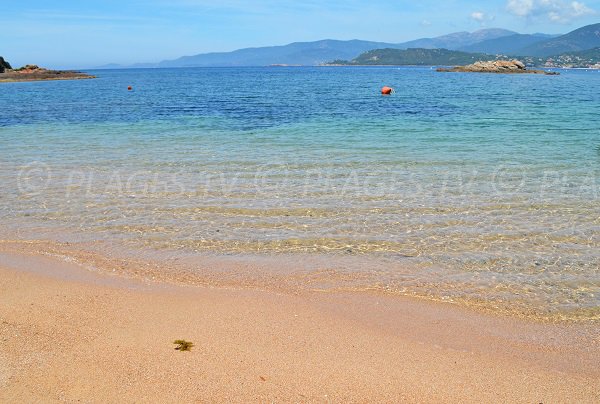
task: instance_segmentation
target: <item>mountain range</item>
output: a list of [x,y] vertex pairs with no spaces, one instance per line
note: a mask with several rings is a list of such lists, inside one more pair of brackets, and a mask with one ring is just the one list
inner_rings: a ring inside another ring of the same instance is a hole
[[131,66],[107,65],[99,68],[136,67],[140,68],[161,67],[216,67],[239,66],[296,65],[320,65],[336,60],[353,60],[363,53],[377,49],[399,49],[404,50],[413,48],[442,49],[474,53],[484,53],[493,55],[543,57],[587,50],[600,47],[600,24],[592,24],[563,35],[533,34],[521,34],[500,28],[484,29],[472,33],[460,32],[433,38],[424,38],[402,43],[391,43],[355,40],[344,41],[327,39],[313,42],[298,42],[287,45],[241,49],[231,52],[206,53],[153,63],[136,64]]
[[383,48],[400,48],[396,44],[355,40],[348,41],[328,40],[323,40],[314,42],[298,42],[283,46],[278,46],[242,49],[231,52],[211,53],[189,56],[185,56],[175,60],[159,62],[156,67],[187,67],[210,66],[260,66],[280,64],[291,65],[318,65],[334,59],[351,59],[362,53],[372,49]]
[[558,36],[542,34],[515,34],[482,41],[457,49],[466,52],[480,52],[492,54],[517,55],[522,54],[524,48],[545,42]]
[[580,28],[569,33],[558,37],[530,45],[520,50],[520,54],[528,56],[536,56],[543,57],[562,54],[568,52],[576,52],[591,49],[596,47],[600,47],[600,23]]

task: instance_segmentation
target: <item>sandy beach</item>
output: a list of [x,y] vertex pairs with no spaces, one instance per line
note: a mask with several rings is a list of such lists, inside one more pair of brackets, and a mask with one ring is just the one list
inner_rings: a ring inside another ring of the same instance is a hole
[[[596,324],[547,324],[485,314],[454,306],[408,298],[351,293],[281,293],[240,288],[217,288],[179,285],[122,278],[91,270],[55,257],[4,250],[0,255],[0,401],[5,402],[257,402],[422,402],[426,401],[497,402],[597,402],[600,398],[600,350]],[[196,344],[190,353],[175,351],[172,341],[183,338]]]
[[0,403],[555,403],[600,404],[600,54],[600,1],[528,0],[427,2],[255,1],[129,1],[58,1],[3,2],[0,58]]

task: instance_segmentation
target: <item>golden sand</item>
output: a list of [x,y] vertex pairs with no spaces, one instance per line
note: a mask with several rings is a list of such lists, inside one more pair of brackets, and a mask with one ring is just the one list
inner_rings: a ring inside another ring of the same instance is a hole
[[[600,398],[600,348],[596,324],[540,324],[514,318],[492,316],[453,306],[405,298],[346,293],[304,292],[293,294],[238,288],[186,286],[117,277],[93,271],[55,257],[0,251],[0,402],[196,402],[368,402],[598,402]],[[196,344],[190,352],[178,352],[172,342],[183,338]]]

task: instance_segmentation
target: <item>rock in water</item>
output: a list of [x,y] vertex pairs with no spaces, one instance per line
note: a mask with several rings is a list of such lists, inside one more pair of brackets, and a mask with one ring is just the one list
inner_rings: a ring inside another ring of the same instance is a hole
[[511,61],[480,61],[473,64],[465,66],[463,69],[478,72],[491,72],[514,71],[522,71],[526,70],[525,65],[521,62],[517,60]]
[[4,73],[6,69],[7,70],[12,69],[11,65],[2,57],[0,55],[0,73]]
[[458,66],[451,68],[440,68],[436,71],[443,72],[465,72],[488,73],[523,73],[536,74],[557,75],[560,73],[553,72],[549,72],[542,70],[528,70],[525,65],[525,64],[517,60],[508,61],[498,60],[496,61],[479,61],[470,65],[462,66]]
[[96,78],[94,76],[75,71],[50,70],[34,65],[29,64],[17,69],[11,69],[9,65],[5,62],[9,67],[0,72],[0,83],[5,82],[39,81],[54,80],[64,80],[87,79]]

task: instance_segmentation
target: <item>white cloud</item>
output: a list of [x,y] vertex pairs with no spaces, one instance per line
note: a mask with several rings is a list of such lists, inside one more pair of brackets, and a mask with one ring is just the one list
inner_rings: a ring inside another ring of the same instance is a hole
[[582,16],[596,14],[596,11],[590,8],[583,3],[578,1],[552,0],[508,0],[506,6],[508,11],[513,14],[520,17],[537,17],[545,18],[554,22],[567,22]]
[[495,18],[495,16],[486,13],[481,11],[473,11],[469,16],[472,20],[478,23],[482,26],[484,26],[489,22],[493,21]]
[[485,21],[486,17],[484,13],[479,11],[474,11],[476,12],[471,13],[470,17],[474,20],[481,23]]
[[527,16],[533,12],[534,8],[534,0],[509,0],[507,4],[507,8],[509,12],[518,16],[523,17]]
[[573,1],[571,4],[573,15],[577,17],[586,15],[595,14],[595,10],[592,9],[588,7],[583,3],[577,1]]

